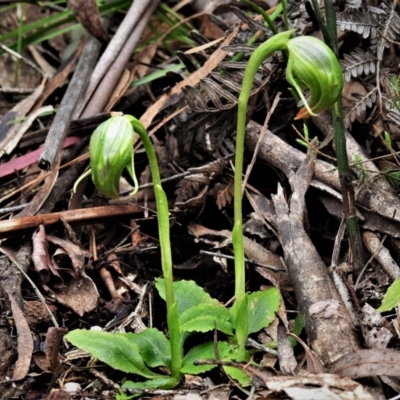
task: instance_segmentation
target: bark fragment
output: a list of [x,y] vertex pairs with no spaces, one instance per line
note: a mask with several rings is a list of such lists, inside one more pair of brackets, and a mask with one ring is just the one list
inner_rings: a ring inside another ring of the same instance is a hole
[[[353,323],[329,275],[326,267],[303,227],[303,217],[305,209],[305,193],[310,184],[313,173],[313,167],[315,156],[308,156],[296,174],[290,173],[290,183],[293,193],[289,205],[284,197],[282,186],[278,188],[278,193],[273,197],[277,218],[278,231],[283,249],[288,273],[293,283],[296,296],[310,342],[313,349],[325,364],[332,363],[342,356],[359,348],[359,344],[355,335]],[[336,304],[334,313],[316,313],[317,304]]]

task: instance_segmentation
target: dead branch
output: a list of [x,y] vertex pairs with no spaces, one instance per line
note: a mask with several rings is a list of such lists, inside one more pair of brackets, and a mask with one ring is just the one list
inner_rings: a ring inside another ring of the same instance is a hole
[[359,348],[359,344],[354,331],[353,323],[329,275],[328,270],[303,227],[303,218],[305,210],[305,194],[312,179],[315,155],[313,157],[309,156],[303,162],[296,174],[290,173],[290,184],[293,192],[289,205],[284,197],[283,190],[279,185],[277,195],[273,196],[277,219],[279,238],[283,248],[288,273],[295,289],[296,296],[310,342],[313,349],[325,364],[335,361],[342,356]]
[[126,217],[136,215],[142,213],[143,209],[141,206],[133,204],[110,205],[67,211],[16,218],[4,221],[0,221],[0,238],[8,238],[8,237],[23,233],[24,231],[36,229],[41,224],[47,226],[56,224],[63,219],[72,225],[85,225],[103,221],[120,217]]

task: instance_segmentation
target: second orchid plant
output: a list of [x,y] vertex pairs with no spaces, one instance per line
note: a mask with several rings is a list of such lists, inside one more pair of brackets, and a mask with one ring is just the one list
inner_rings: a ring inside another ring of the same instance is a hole
[[[243,191],[242,184],[243,162],[247,109],[254,79],[259,68],[266,59],[276,51],[282,51],[287,53],[286,79],[291,84],[302,101],[304,105],[295,118],[298,119],[313,116],[333,106],[341,95],[343,87],[343,75],[337,58],[330,48],[323,42],[313,37],[303,36],[291,38],[295,31],[293,30],[276,34],[257,48],[250,57],[245,70],[241,91],[238,102],[237,129],[235,160],[234,191],[234,226],[232,235],[235,259],[235,292],[236,304],[233,309],[238,346],[244,350],[248,334],[248,324],[246,310],[247,296],[245,289],[245,269],[244,246],[242,219],[242,196]],[[302,90],[305,88],[309,90],[311,96],[309,101],[306,100]]]

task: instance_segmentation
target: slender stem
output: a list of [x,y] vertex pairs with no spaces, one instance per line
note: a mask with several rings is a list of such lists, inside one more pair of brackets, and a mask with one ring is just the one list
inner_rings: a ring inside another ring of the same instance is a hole
[[330,37],[325,23],[324,22],[322,14],[317,0],[311,0],[315,14],[316,17],[320,28],[323,34],[323,35],[325,42],[328,46],[332,48],[331,43]]
[[262,15],[264,19],[268,26],[275,35],[279,32],[278,31],[272,19],[265,10],[258,6],[256,4],[249,0],[240,0],[244,3],[249,5],[250,6],[257,12],[261,15]]
[[[264,19],[268,18],[267,22],[269,27],[275,35],[278,33],[277,29],[274,23],[275,20],[282,10],[282,6],[280,3],[275,9],[270,16],[260,7],[248,0],[241,0],[244,2],[254,8],[258,12],[264,16]],[[253,45],[257,41],[259,37],[263,32],[259,30],[247,41],[246,45]],[[240,61],[243,57],[244,53],[240,52],[234,55],[231,60],[235,62]],[[264,14],[267,16],[265,18]]]
[[[247,108],[250,95],[254,79],[258,69],[267,57],[268,57],[278,50],[286,50],[286,45],[293,31],[278,33],[270,39],[259,46],[250,57],[246,67],[240,95],[238,101],[237,130],[235,157],[234,192],[234,226],[232,236],[235,260],[235,287],[236,311],[240,310],[243,301],[245,297],[245,264],[243,230],[242,213],[242,185],[243,161]],[[247,329],[247,324],[240,325],[236,327],[236,338],[240,340],[239,347],[244,347],[243,338],[247,338],[247,332],[242,332]]]
[[285,29],[288,31],[290,28],[290,26],[287,11],[287,0],[281,0],[282,7],[283,13],[283,18]]
[[[332,112],[332,116],[334,131],[336,157],[343,201],[343,211],[346,222],[347,232],[349,236],[350,245],[353,255],[353,263],[356,276],[360,273],[364,264],[364,258],[362,242],[359,226],[356,214],[354,188],[351,181],[350,171],[346,146],[345,130],[344,123],[342,101],[341,96],[334,106]],[[336,14],[332,0],[324,0],[327,25],[327,32],[328,36],[326,40],[330,45],[337,58],[338,56],[338,49],[336,25]]]
[[170,239],[170,231],[168,201],[164,191],[162,187],[157,158],[151,141],[145,129],[139,121],[135,120],[130,116],[131,123],[134,129],[138,134],[145,148],[148,158],[154,187],[154,191],[157,208],[159,237],[160,242],[162,267],[164,279],[167,310],[167,320],[169,332],[171,351],[171,372],[172,376],[179,379],[181,376],[180,370],[182,366],[183,355],[180,337],[180,331],[177,310],[174,296],[173,281],[172,259]]

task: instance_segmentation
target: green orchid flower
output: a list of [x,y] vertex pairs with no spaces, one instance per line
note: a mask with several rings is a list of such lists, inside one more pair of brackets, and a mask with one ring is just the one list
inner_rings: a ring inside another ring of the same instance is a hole
[[[333,105],[341,95],[344,81],[342,72],[338,61],[332,50],[323,42],[316,38],[308,36],[302,36],[291,39],[287,42],[287,49],[289,54],[286,75],[287,81],[294,87],[304,104],[304,108],[300,110],[294,119],[299,119],[315,115],[325,110]],[[311,97],[308,103],[305,99],[300,86],[306,86],[310,91]]]
[[135,132],[130,121],[126,116],[120,115],[116,115],[99,125],[93,133],[91,138],[89,147],[90,161],[91,168],[78,179],[74,186],[74,192],[79,183],[87,176],[91,174],[93,182],[99,192],[109,198],[118,198],[119,194],[119,182],[124,169],[127,169],[134,182],[134,191],[130,194],[133,195],[138,191],[138,182],[134,170],[134,152],[133,145],[135,136]]

